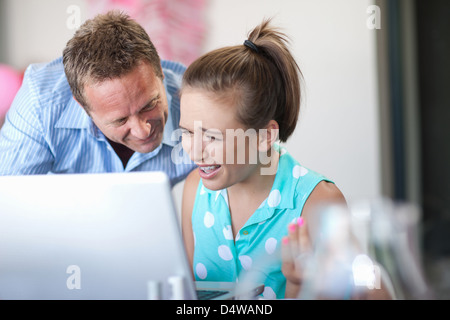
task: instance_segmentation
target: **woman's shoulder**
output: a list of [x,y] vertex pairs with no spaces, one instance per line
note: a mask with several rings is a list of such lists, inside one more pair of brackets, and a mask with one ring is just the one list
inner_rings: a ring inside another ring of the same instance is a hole
[[297,197],[304,199],[305,195],[307,198],[307,202],[312,203],[327,201],[333,202],[337,201],[341,202],[346,200],[345,199],[342,192],[331,179],[312,169],[303,165],[284,149],[282,147],[281,153],[283,169],[285,177],[284,178],[285,181],[291,180],[294,188],[295,188]]
[[283,147],[280,151],[280,158],[278,170],[277,174],[280,175],[285,182],[291,182],[295,189],[309,187],[318,183],[323,180],[328,182],[333,183],[333,181],[319,172],[312,169],[308,166],[303,165],[296,159]]
[[319,182],[311,193],[308,199],[308,202],[316,202],[314,203],[323,202],[344,202],[346,201],[344,196],[340,189],[335,185],[335,183],[323,180]]

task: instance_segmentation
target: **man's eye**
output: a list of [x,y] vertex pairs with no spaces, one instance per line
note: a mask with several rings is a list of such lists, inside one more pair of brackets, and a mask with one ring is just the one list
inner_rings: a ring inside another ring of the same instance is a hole
[[122,125],[126,123],[127,119],[125,118],[121,119],[120,119],[115,122],[117,125]]
[[149,111],[155,108],[157,105],[159,101],[154,101],[152,102],[143,108],[142,111],[145,112]]

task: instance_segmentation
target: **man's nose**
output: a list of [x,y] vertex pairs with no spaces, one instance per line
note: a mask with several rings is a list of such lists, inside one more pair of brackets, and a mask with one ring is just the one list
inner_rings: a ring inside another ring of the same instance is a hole
[[132,135],[139,139],[143,140],[147,139],[150,135],[151,131],[151,123],[145,119],[135,119],[131,124],[131,131]]

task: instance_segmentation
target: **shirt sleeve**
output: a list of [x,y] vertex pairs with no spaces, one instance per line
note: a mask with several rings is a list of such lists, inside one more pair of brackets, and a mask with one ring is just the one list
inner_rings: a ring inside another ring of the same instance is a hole
[[31,69],[28,69],[25,75],[21,89],[18,92],[5,119],[5,122],[0,132],[0,175],[12,175],[41,174],[48,173],[51,169],[53,164],[54,158],[49,146],[46,141],[43,126],[39,116],[40,105],[34,88]]

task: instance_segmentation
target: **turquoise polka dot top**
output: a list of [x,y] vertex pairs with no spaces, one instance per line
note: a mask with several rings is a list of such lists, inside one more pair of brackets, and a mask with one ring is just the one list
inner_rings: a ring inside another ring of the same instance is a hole
[[253,214],[233,239],[227,190],[212,191],[204,187],[201,180],[198,186],[192,217],[192,222],[195,246],[194,250],[193,269],[196,281],[227,281],[245,283],[249,281],[264,283],[265,287],[261,297],[269,299],[284,298],[286,281],[281,271],[281,239],[287,235],[288,224],[294,221],[301,215],[302,209],[307,199],[317,184],[323,180],[332,182],[321,175],[300,165],[284,148],[276,146],[280,154],[280,158],[273,186],[268,197]]

